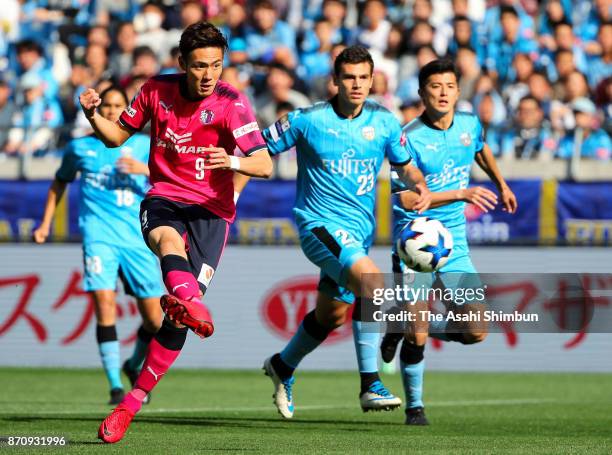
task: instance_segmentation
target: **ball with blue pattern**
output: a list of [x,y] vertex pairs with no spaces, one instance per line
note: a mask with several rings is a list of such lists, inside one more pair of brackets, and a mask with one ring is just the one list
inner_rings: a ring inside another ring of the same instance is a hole
[[399,256],[403,263],[411,269],[418,272],[430,272],[438,270],[446,264],[453,248],[453,239],[451,234],[440,221],[426,217],[419,217],[407,223],[400,233],[396,243],[396,249]]

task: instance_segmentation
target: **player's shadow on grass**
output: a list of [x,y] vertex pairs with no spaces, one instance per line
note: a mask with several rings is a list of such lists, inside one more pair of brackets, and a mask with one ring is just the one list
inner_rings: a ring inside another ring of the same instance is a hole
[[[163,417],[142,415],[138,417],[134,424],[145,423],[168,425],[197,426],[232,427],[241,428],[276,429],[285,429],[292,425],[316,425],[327,424],[336,426],[340,424],[350,425],[352,428],[341,429],[341,431],[376,431],[365,427],[400,425],[400,422],[352,420],[326,419],[307,420],[295,419],[288,421],[277,418],[251,417],[207,417]],[[30,423],[38,421],[67,421],[82,422],[86,421],[98,423],[102,421],[100,417],[91,417],[41,416],[35,416],[17,415],[13,416],[0,418],[0,421],[26,423]],[[259,424],[266,424],[265,427]],[[353,428],[358,425],[360,428]]]

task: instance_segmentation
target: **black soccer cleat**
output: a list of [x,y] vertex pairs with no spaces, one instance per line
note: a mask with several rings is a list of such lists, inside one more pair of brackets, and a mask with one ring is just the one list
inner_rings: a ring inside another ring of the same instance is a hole
[[411,408],[406,410],[406,417],[405,424],[407,425],[424,426],[429,425],[429,421],[427,419],[425,415],[424,408],[422,407],[417,407],[415,408]]
[[110,399],[108,403],[108,404],[113,405],[117,405],[121,403],[124,397],[124,390],[120,388],[112,388],[110,392]]
[[393,333],[386,333],[383,338],[380,347],[382,360],[386,363],[390,363],[394,358],[399,344],[403,337],[403,334]]
[[[128,378],[132,387],[133,388],[137,380],[140,372],[134,369],[130,368],[129,362],[127,359],[122,366],[122,370]],[[150,404],[151,394],[149,391],[143,400],[143,404]]]

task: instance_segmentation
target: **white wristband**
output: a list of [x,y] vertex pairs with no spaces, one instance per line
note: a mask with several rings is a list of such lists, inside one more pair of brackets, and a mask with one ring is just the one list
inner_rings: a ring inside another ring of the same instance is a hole
[[240,196],[240,192],[238,192],[234,191],[234,203],[236,204]]
[[231,155],[229,156],[230,162],[230,169],[235,170],[239,170],[240,168],[240,161],[239,157]]

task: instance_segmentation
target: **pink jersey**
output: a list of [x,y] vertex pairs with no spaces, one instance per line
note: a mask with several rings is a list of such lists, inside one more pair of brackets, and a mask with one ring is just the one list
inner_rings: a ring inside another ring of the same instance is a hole
[[237,147],[247,156],[264,148],[265,144],[250,105],[245,97],[229,84],[219,81],[211,95],[201,100],[191,101],[182,94],[186,91],[184,74],[158,76],[148,80],[120,117],[120,123],[132,130],[141,130],[151,119],[151,141],[149,163],[151,187],[146,197],[157,196],[187,204],[198,204],[231,223],[235,216],[235,206],[233,200],[233,170],[204,170],[204,147],[214,146],[224,148],[230,156]]

